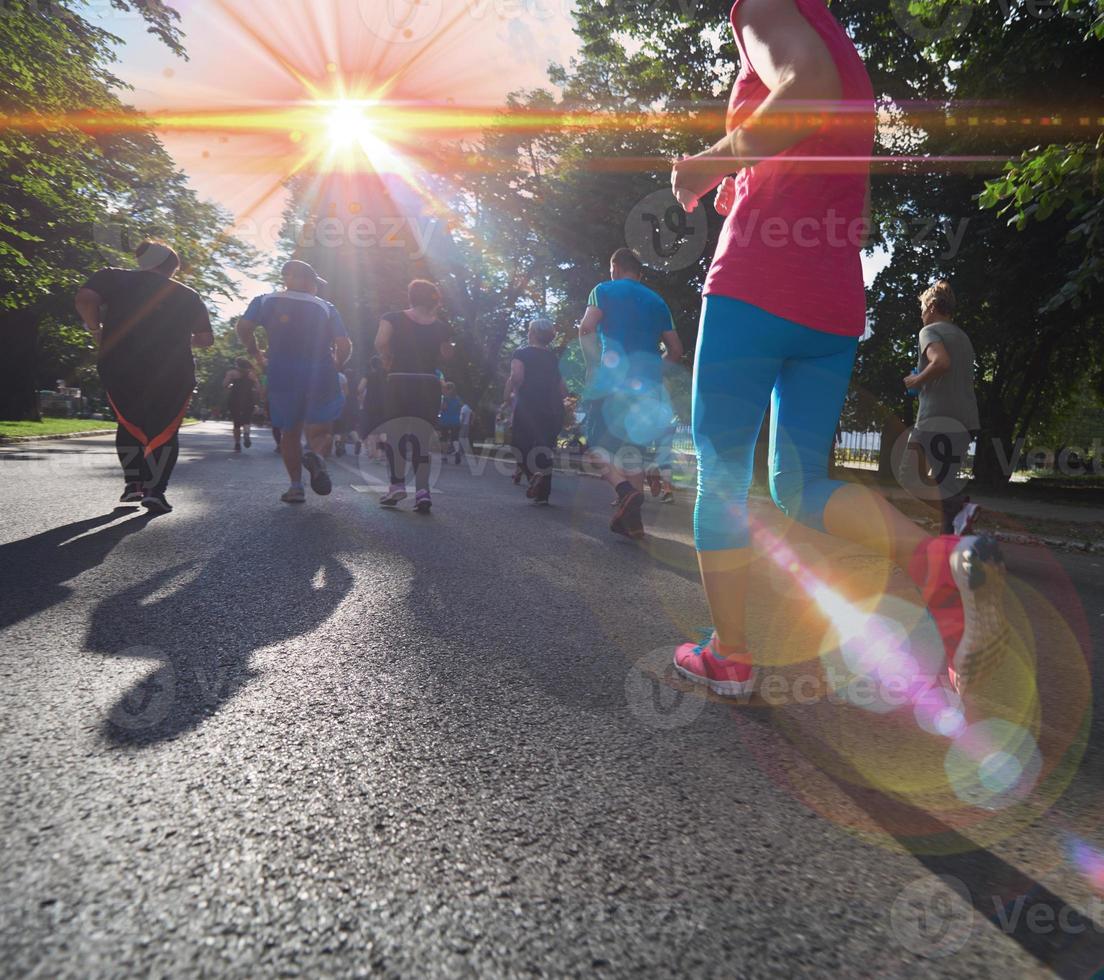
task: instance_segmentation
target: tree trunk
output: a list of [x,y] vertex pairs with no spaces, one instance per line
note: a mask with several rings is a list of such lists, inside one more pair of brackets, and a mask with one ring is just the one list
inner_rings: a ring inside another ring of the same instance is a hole
[[40,416],[36,389],[37,375],[38,325],[36,315],[30,310],[0,311],[0,336],[4,341],[5,356],[0,359],[0,420],[38,420]]
[[977,440],[974,464],[974,481],[977,485],[996,489],[1002,487],[1008,483],[1011,477],[1016,453],[1010,433],[997,433],[992,427],[982,430]]

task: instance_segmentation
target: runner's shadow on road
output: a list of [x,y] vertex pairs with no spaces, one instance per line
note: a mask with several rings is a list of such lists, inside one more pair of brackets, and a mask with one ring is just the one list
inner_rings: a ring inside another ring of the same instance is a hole
[[148,747],[192,730],[227,704],[255,675],[249,660],[257,650],[302,636],[326,622],[353,586],[353,577],[335,557],[347,550],[346,530],[330,515],[313,511],[273,523],[264,539],[242,532],[202,562],[183,562],[102,600],[92,613],[84,649],[112,657],[130,657],[161,662],[107,705],[101,733],[107,742],[118,747]]
[[110,552],[128,536],[141,530],[153,519],[149,513],[143,513],[123,522],[119,519],[135,514],[137,507],[119,506],[109,513],[58,527],[34,536],[0,546],[0,595],[4,596],[0,610],[0,629],[6,628],[66,600],[75,590],[63,584],[102,564]]

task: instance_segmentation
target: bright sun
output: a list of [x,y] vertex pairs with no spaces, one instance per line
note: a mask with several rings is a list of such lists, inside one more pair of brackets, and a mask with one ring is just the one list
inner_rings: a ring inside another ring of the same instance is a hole
[[319,127],[324,149],[322,153],[322,169],[354,173],[369,170],[384,173],[394,173],[409,178],[409,165],[391,146],[399,134],[389,129],[380,113],[387,111],[373,100],[343,98],[318,104],[323,111]]
[[368,114],[372,103],[361,100],[339,100],[330,106],[326,118],[326,130],[329,143],[332,148],[338,150],[347,150],[362,146],[374,135],[373,126]]

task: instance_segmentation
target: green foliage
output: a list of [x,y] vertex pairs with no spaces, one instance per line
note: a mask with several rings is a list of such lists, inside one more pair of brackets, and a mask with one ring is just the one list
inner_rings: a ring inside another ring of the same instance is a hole
[[[7,0],[0,22],[0,46],[5,68],[0,80],[0,274],[6,288],[0,296],[0,326],[29,319],[39,332],[39,357],[32,368],[41,386],[62,377],[94,392],[98,389],[89,349],[72,308],[72,295],[94,270],[107,265],[130,266],[129,252],[145,237],[161,237],[175,245],[183,260],[180,278],[208,298],[235,294],[226,269],[253,265],[253,252],[224,233],[232,220],[216,206],[199,200],[155,136],[134,123],[141,118],[114,94],[121,84],[110,71],[118,39],[79,15],[84,4]],[[178,54],[183,54],[176,12],[159,2],[112,0],[116,9],[140,11],[150,30]]]

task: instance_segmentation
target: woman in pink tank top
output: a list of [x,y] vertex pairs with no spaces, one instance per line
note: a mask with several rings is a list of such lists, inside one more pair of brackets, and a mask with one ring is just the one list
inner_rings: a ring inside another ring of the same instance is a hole
[[716,188],[715,207],[727,217],[705,285],[695,366],[693,424],[699,469],[694,539],[715,625],[707,643],[678,647],[674,664],[681,674],[722,694],[743,695],[754,687],[754,672],[745,634],[746,571],[753,551],[767,551],[810,590],[808,576],[767,529],[750,522],[747,507],[755,444],[768,404],[772,405],[770,440],[772,498],[785,513],[811,527],[862,543],[898,561],[921,586],[939,625],[954,680],[963,688],[992,637],[987,608],[977,617],[978,600],[951,570],[984,560],[993,566],[990,581],[999,581],[999,554],[975,538],[929,538],[874,491],[827,479],[828,462],[866,314],[860,254],[869,226],[869,168],[874,145],[875,109],[871,83],[854,45],[821,0],[737,0],[730,17],[743,64],[729,102],[725,136],[708,150],[675,163],[671,188],[687,212]]

